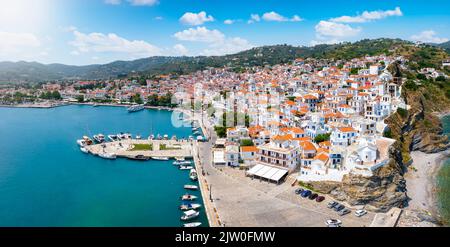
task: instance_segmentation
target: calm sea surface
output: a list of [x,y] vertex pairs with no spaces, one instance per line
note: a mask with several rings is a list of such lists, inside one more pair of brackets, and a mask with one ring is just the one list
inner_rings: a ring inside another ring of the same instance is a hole
[[[446,224],[449,225],[450,223],[450,159],[447,160],[444,165],[441,169],[438,174],[438,186],[439,192],[438,191],[439,204],[440,212]],[[450,138],[450,116],[447,116],[442,119],[444,129],[444,133],[446,133]]]
[[[122,159],[111,161],[81,153],[75,141],[82,136],[102,133],[106,135],[122,132],[129,132],[134,135],[139,134],[146,138],[152,133],[180,137],[187,137],[192,134],[191,128],[174,128],[171,123],[171,112],[166,111],[148,110],[129,114],[125,108],[116,107],[66,106],[52,109],[16,109],[0,108],[0,226],[181,226],[180,217],[182,213],[178,208],[180,203],[179,197],[185,193],[182,185],[190,183],[187,171],[180,171],[169,161],[155,161],[141,162]],[[207,225],[206,216],[202,208],[201,215],[197,220]],[[189,192],[200,197],[200,192]]]

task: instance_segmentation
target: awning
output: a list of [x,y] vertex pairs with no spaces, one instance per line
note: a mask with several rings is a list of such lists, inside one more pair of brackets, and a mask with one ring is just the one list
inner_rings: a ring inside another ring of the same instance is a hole
[[262,178],[264,178],[271,181],[277,182],[287,174],[288,174],[288,170],[273,167],[260,164],[257,164],[247,172],[247,175],[256,176]]
[[215,165],[216,164],[224,164],[226,163],[225,158],[224,152],[222,151],[214,151],[213,155],[214,157],[213,161]]

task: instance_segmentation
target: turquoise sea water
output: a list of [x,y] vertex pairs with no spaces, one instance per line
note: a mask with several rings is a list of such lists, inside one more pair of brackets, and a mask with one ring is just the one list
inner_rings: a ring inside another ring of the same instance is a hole
[[[91,136],[98,133],[109,134],[128,132],[148,137],[151,131],[156,134],[183,137],[188,137],[192,132],[190,128],[174,128],[171,124],[171,112],[166,111],[148,110],[130,114],[124,108],[110,107],[67,106],[53,109],[16,109],[0,108],[0,226],[181,226],[180,218],[181,212],[178,208],[180,203],[179,197],[185,193],[182,185],[190,183],[187,171],[181,171],[172,165],[172,161],[153,161],[143,162],[120,159],[111,161],[85,154],[79,151],[76,140],[86,134]],[[201,221],[206,227],[207,219],[203,208],[197,221]],[[189,192],[198,195],[201,199],[200,192]]]
[[[440,170],[438,174],[438,180],[437,178],[438,188],[438,198],[439,200],[438,205],[443,219],[448,226],[450,223],[450,159],[447,159],[444,165]],[[444,129],[444,133],[446,133],[450,138],[450,116],[447,116],[442,119]]]

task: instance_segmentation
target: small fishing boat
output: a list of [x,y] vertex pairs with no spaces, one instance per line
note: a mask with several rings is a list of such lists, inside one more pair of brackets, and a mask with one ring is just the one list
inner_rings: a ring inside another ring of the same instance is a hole
[[180,210],[186,211],[189,210],[196,210],[200,208],[201,208],[201,204],[193,204],[187,203],[189,204],[183,204],[180,206]]
[[168,140],[169,138],[169,136],[167,134],[163,136],[164,141],[165,140]]
[[198,197],[193,195],[187,194],[184,195],[180,198],[185,201],[192,201],[197,199]]
[[99,157],[106,159],[108,159],[113,160],[117,158],[116,154],[112,153],[101,153],[100,152]]
[[196,135],[201,135],[201,132],[197,131],[194,131],[193,134]]
[[134,156],[128,156],[127,158],[131,160],[146,161],[150,160],[150,157],[147,157],[143,155],[136,155]]
[[176,157],[175,159],[178,161],[185,161],[185,158],[183,157]]
[[81,147],[80,150],[82,152],[88,154],[89,152],[85,147]]
[[91,139],[87,136],[83,136],[83,140],[86,146],[87,145],[92,145],[93,143],[92,139]]
[[150,157],[154,160],[164,161],[168,161],[170,159],[167,157]]
[[177,141],[177,136],[175,135],[173,135],[171,139],[172,140]]
[[197,181],[198,179],[198,175],[196,170],[195,169],[191,169],[190,172],[189,176],[192,181]]
[[193,166],[183,165],[179,166],[179,169],[182,170],[190,170],[194,168]]
[[157,140],[161,140],[162,138],[162,137],[159,133],[156,138]]
[[198,190],[198,186],[194,185],[184,185],[184,189],[191,190]]
[[182,226],[186,227],[198,227],[202,225],[202,223],[198,222],[193,222],[191,223],[187,223]]
[[155,138],[156,137],[152,134],[153,135],[150,135],[148,139],[150,140],[154,140]]
[[142,139],[141,135],[136,135],[136,140],[141,140]]
[[183,213],[185,214],[181,217],[181,220],[186,221],[193,219],[199,216],[199,212],[198,212],[194,210],[189,210]]

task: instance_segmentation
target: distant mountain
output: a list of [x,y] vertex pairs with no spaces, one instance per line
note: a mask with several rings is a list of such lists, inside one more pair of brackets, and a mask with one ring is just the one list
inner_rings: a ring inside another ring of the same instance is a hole
[[153,57],[130,61],[118,61],[102,65],[72,66],[60,64],[52,64],[46,65],[34,62],[0,62],[0,82],[38,82],[55,80],[86,79],[109,79],[132,74],[144,76],[149,76],[172,73],[184,74],[210,67],[216,67],[231,66],[235,67],[271,65],[283,63],[287,63],[297,58],[306,58],[349,59],[369,55],[375,55],[383,53],[391,53],[394,48],[404,47],[400,50],[402,55],[411,55],[413,43],[398,39],[378,39],[370,40],[366,39],[354,43],[328,44],[319,45],[312,47],[298,47],[286,45],[263,46],[240,52],[235,54],[222,56],[178,57]]
[[435,46],[437,46],[444,49],[448,52],[450,53],[450,41],[446,41],[448,42],[438,44]]

